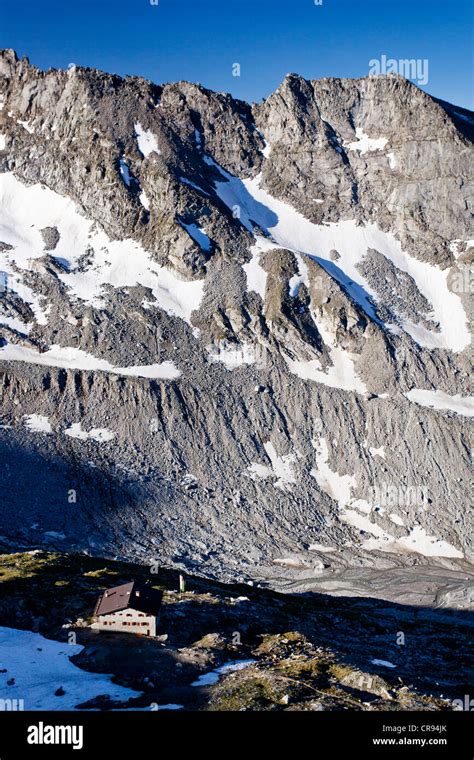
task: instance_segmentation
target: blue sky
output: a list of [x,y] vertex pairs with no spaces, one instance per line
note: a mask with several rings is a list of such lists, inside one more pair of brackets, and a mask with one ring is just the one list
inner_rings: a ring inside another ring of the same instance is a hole
[[[319,6],[312,0],[161,0],[155,6],[148,0],[0,0],[0,47],[12,47],[40,68],[66,68],[70,62],[121,74],[138,74],[159,83],[184,79],[200,82],[211,89],[230,92],[237,97],[256,102],[276,88],[287,72],[294,71],[310,79],[326,76],[355,77],[368,75],[370,60],[384,55],[395,60],[410,58],[428,59],[429,81],[423,88],[434,95],[465,107],[474,108],[473,61],[473,1],[469,0],[325,0]],[[232,75],[233,63],[240,63],[240,78]]]

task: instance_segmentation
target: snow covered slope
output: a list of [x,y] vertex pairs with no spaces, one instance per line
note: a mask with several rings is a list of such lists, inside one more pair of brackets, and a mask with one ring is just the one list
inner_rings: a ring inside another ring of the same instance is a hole
[[88,672],[78,667],[71,662],[70,658],[82,650],[84,646],[54,641],[31,631],[0,627],[0,687],[2,698],[21,701],[24,710],[73,710],[96,697],[108,695],[111,700],[125,704],[129,699],[141,695],[131,689],[119,686],[111,682],[111,676]]

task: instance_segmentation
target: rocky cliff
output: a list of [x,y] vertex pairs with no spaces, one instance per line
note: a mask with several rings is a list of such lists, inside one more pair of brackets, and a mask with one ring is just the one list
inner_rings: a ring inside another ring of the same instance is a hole
[[242,577],[279,584],[307,584],[338,592],[342,586],[374,594],[374,570],[381,574],[384,596],[397,573],[419,567],[428,588],[435,574],[444,590],[438,604],[466,604],[472,556],[469,421],[474,409],[469,386],[472,255],[473,113],[434,99],[400,77],[308,81],[292,73],[263,103],[251,105],[187,82],[160,85],[76,67],[43,73],[7,49],[0,55],[0,355],[3,479],[0,532],[9,540],[168,563],[225,579]]

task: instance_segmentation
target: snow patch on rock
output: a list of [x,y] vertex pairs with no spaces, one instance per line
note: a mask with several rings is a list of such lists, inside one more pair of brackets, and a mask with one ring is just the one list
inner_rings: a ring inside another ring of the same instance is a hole
[[32,432],[37,432],[41,433],[48,434],[52,433],[52,427],[47,416],[40,415],[36,414],[23,415],[23,418],[27,429]]
[[372,457],[378,456],[384,459],[386,458],[384,446],[382,446],[378,448],[373,447],[369,447],[369,453],[370,453]]
[[414,403],[437,410],[451,411],[459,415],[470,417],[474,416],[474,397],[462,397],[460,394],[452,396],[442,391],[438,390],[413,389],[405,394],[408,399]]
[[256,363],[258,359],[256,348],[252,344],[244,343],[238,345],[226,344],[220,345],[208,346],[207,350],[209,354],[210,361],[213,363],[219,362],[223,364],[227,370],[233,370],[244,365],[251,365]]
[[[353,499],[351,490],[357,486],[356,478],[351,475],[341,475],[331,470],[328,464],[329,453],[326,440],[322,438],[319,442],[315,442],[316,454],[316,467],[311,471],[311,475],[315,477],[321,489],[338,503],[340,519],[357,530],[370,534],[372,538],[365,539],[362,543],[362,548],[368,551],[375,550],[401,554],[409,552],[414,552],[424,556],[437,557],[463,558],[463,553],[455,547],[447,542],[428,535],[423,528],[416,526],[404,537],[396,538],[370,519],[370,515],[373,511],[371,505],[363,499]],[[400,517],[397,522],[397,515],[392,521],[399,525],[404,525]]]
[[294,298],[298,296],[299,290],[302,284],[309,288],[308,269],[306,262],[301,254],[296,254],[297,266],[298,271],[289,279],[289,296]]
[[357,373],[355,367],[356,355],[352,354],[339,346],[335,335],[324,321],[312,313],[312,317],[325,344],[328,349],[332,365],[322,370],[319,359],[305,360],[297,360],[284,356],[285,360],[290,371],[304,380],[310,380],[330,387],[352,392],[357,392],[363,394],[367,393],[367,388]]
[[212,248],[212,243],[206,233],[204,229],[200,227],[195,223],[191,223],[187,224],[181,221],[181,226],[185,229],[190,236],[199,246],[203,251],[209,252]]
[[71,347],[62,347],[58,345],[52,345],[48,350],[41,353],[28,347],[8,343],[0,349],[0,360],[25,362],[44,366],[87,371],[102,371],[120,375],[156,379],[177,379],[181,374],[172,362],[167,361],[159,364],[125,367],[118,367],[114,366],[104,359],[100,359],[80,349]]
[[139,122],[134,125],[138,148],[143,157],[147,158],[153,151],[159,155],[162,153],[159,150],[156,136],[149,130],[145,130]]
[[267,278],[267,273],[260,263],[261,254],[267,250],[274,248],[263,236],[256,236],[256,243],[250,248],[251,260],[242,266],[247,278],[247,292],[256,292],[264,301],[265,297]]
[[[204,291],[204,280],[185,281],[169,268],[159,266],[137,242],[129,239],[112,241],[96,224],[81,215],[72,201],[40,185],[25,186],[10,173],[0,174],[0,240],[13,245],[13,250],[0,252],[0,268],[9,275],[9,287],[19,292],[22,298],[33,304],[37,320],[41,324],[47,324],[47,319],[38,302],[38,297],[23,284],[13,266],[29,271],[33,260],[42,256],[44,245],[40,230],[46,227],[56,227],[61,235],[54,252],[56,258],[67,262],[68,270],[57,275],[70,290],[72,295],[97,308],[106,308],[103,298],[103,286],[110,285],[117,288],[141,285],[152,290],[157,307],[190,323],[192,312],[200,307]],[[79,263],[87,250],[90,255],[90,263],[85,267]]]
[[264,448],[270,462],[270,466],[252,462],[248,468],[248,474],[254,480],[276,479],[275,487],[286,490],[293,485],[296,481],[294,470],[294,466],[296,459],[294,454],[289,454],[281,456],[278,455],[274,446],[270,441],[264,443]]
[[94,440],[98,442],[107,442],[111,440],[115,437],[115,433],[105,428],[94,428],[89,431],[82,430],[81,423],[74,423],[68,428],[64,430],[64,433],[70,437],[80,440]]
[[[215,183],[216,193],[229,209],[239,208],[239,219],[246,229],[255,234],[255,225],[268,234],[268,244],[313,257],[347,292],[372,320],[381,325],[372,302],[377,300],[377,294],[369,285],[357,267],[363,260],[369,249],[374,249],[387,258],[399,269],[412,277],[419,291],[433,305],[433,312],[430,316],[434,326],[439,324],[439,331],[431,330],[400,315],[398,319],[403,328],[417,343],[428,348],[443,348],[456,352],[464,350],[470,343],[470,335],[467,325],[467,317],[460,297],[450,291],[448,284],[449,269],[443,270],[436,266],[419,260],[402,250],[400,243],[392,233],[384,232],[374,222],[359,226],[354,219],[321,225],[312,223],[289,204],[272,196],[261,187],[262,176],[241,180],[228,173],[207,155],[205,161],[218,170],[224,179]],[[337,250],[340,255],[336,265],[331,259],[331,250]],[[393,325],[395,331],[399,325]]]
[[382,150],[388,142],[388,139],[383,137],[374,139],[365,134],[362,128],[358,127],[356,129],[356,136],[357,140],[348,144],[348,149],[352,151],[358,151],[362,156],[369,152]]
[[126,186],[130,188],[131,180],[131,176],[129,168],[126,162],[122,156],[119,163],[121,176]]

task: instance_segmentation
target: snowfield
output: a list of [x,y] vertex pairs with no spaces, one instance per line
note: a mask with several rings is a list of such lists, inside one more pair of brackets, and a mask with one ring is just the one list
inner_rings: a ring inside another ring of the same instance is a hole
[[129,168],[123,157],[121,160],[120,158],[120,173],[124,182],[127,187],[130,187],[131,181],[131,176]]
[[224,344],[215,346],[209,345],[207,349],[211,363],[222,363],[227,370],[231,371],[241,366],[254,364],[258,362],[258,353],[252,344],[244,343],[237,346]]
[[160,150],[159,150],[156,136],[150,131],[143,128],[140,123],[136,123],[134,127],[137,140],[138,149],[145,159],[153,152],[160,155]]
[[105,428],[94,428],[89,431],[82,430],[81,423],[74,423],[67,429],[63,432],[68,436],[79,440],[87,440],[91,439],[97,442],[107,442],[111,440],[115,437],[115,433]]
[[303,379],[315,381],[330,387],[337,388],[347,391],[352,391],[364,394],[367,390],[366,386],[356,373],[354,361],[356,357],[349,352],[338,346],[336,335],[331,331],[330,327],[323,319],[319,318],[312,312],[312,317],[325,344],[328,348],[332,365],[323,371],[318,359],[306,361],[296,360],[284,357],[290,371]]
[[382,150],[389,141],[385,138],[376,138],[378,139],[370,138],[360,127],[356,127],[356,136],[357,140],[348,144],[348,149],[352,151],[358,151],[361,155],[365,155],[368,152]]
[[[74,710],[79,705],[101,695],[109,695],[111,699],[123,702],[142,695],[138,692],[112,683],[112,676],[88,672],[77,667],[71,662],[70,657],[79,654],[84,648],[80,645],[69,644],[48,639],[40,634],[29,631],[0,627],[0,691],[2,699],[23,700],[25,710]],[[60,688],[65,691],[63,696],[56,696],[55,692]]]
[[[436,266],[419,260],[405,252],[394,235],[383,231],[374,222],[359,226],[355,220],[346,220],[324,225],[314,224],[288,204],[274,197],[261,187],[261,174],[254,178],[241,180],[228,173],[210,157],[206,155],[205,162],[219,171],[223,179],[215,183],[216,194],[231,209],[238,207],[240,211],[240,222],[253,234],[255,224],[268,233],[272,247],[278,247],[313,257],[346,291],[374,322],[381,324],[371,300],[377,301],[377,294],[368,284],[357,267],[363,260],[369,249],[376,249],[399,269],[412,277],[419,291],[433,305],[433,312],[430,316],[434,326],[439,323],[440,331],[436,332],[399,315],[399,323],[415,342],[427,348],[440,348],[458,352],[469,346],[471,337],[467,325],[467,317],[460,297],[449,290],[448,283],[449,269],[443,270]],[[336,250],[341,257],[335,264],[330,258],[330,250]],[[387,329],[398,330],[398,326],[386,324]]]
[[52,427],[47,416],[40,415],[34,414],[24,415],[23,419],[28,430],[32,432],[37,432],[41,433],[48,434],[52,433]]
[[[72,201],[38,184],[30,186],[23,185],[12,173],[0,174],[0,240],[13,246],[13,250],[0,252],[0,268],[9,275],[8,286],[36,307],[38,323],[47,324],[47,316],[34,293],[24,286],[13,268],[13,263],[21,270],[31,270],[33,261],[44,255],[44,243],[40,230],[46,227],[57,227],[60,238],[51,256],[66,265],[66,271],[58,273],[59,277],[69,289],[71,295],[99,309],[106,307],[103,297],[103,286],[108,284],[116,288],[142,286],[151,289],[155,300],[153,305],[190,324],[192,312],[200,307],[204,291],[204,280],[184,281],[170,269],[158,265],[147,252],[134,240],[111,240],[98,225],[82,216]],[[91,252],[87,266],[80,266],[81,258],[89,248]]]
[[203,674],[196,679],[190,686],[199,687],[208,686],[216,684],[219,680],[221,676],[231,672],[242,670],[254,664],[255,660],[248,659],[250,660],[239,660],[230,662],[223,665],[210,672]]
[[255,462],[252,462],[247,469],[247,473],[250,478],[254,480],[264,480],[273,479],[275,487],[285,491],[291,489],[291,486],[296,483],[296,477],[294,471],[294,465],[296,461],[296,456],[291,453],[281,456],[278,455],[274,446],[270,441],[264,443],[264,448],[270,464],[270,466]]
[[256,236],[256,243],[250,248],[251,260],[242,267],[246,275],[247,281],[247,292],[256,292],[264,302],[266,289],[267,275],[265,269],[261,266],[260,261],[261,254],[267,250],[272,249],[276,246],[270,244],[263,236]]
[[[311,472],[321,489],[338,504],[340,519],[357,530],[373,536],[362,541],[362,548],[368,551],[381,551],[391,553],[404,554],[412,552],[428,557],[464,558],[464,554],[454,546],[445,541],[429,535],[421,526],[416,525],[404,536],[398,538],[390,534],[374,521],[374,506],[363,499],[353,499],[351,490],[357,486],[357,481],[354,475],[341,475],[330,468],[328,463],[329,455],[327,441],[322,438],[314,443],[316,454],[316,466]],[[391,516],[392,521],[400,527],[404,525],[402,518],[395,514]]]
[[371,662],[372,664],[377,665],[384,667],[390,668],[394,668],[397,666],[395,665],[389,661],[378,659],[372,659]]
[[209,252],[212,248],[212,244],[204,229],[200,227],[195,223],[188,224],[181,222],[182,227],[185,229],[190,236],[199,246],[203,251]]
[[420,405],[438,410],[451,411],[459,415],[470,417],[474,416],[474,397],[463,397],[460,395],[451,396],[439,390],[433,390],[413,389],[405,394],[409,400]]
[[159,364],[125,367],[116,367],[105,360],[97,358],[81,349],[56,345],[51,346],[48,350],[42,353],[20,345],[8,343],[0,349],[0,360],[26,362],[43,366],[90,371],[97,370],[119,375],[156,379],[177,379],[182,374],[172,362],[167,361]]

